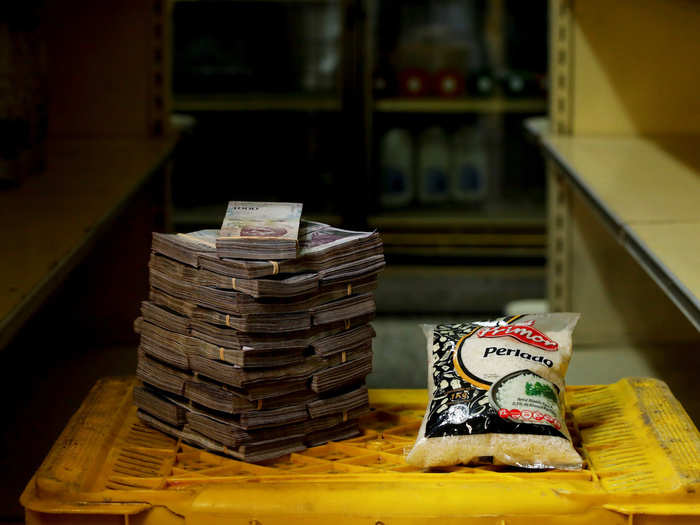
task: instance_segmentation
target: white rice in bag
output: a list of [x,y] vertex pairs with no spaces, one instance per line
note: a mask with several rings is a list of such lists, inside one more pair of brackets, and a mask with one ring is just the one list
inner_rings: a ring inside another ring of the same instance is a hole
[[571,356],[573,331],[580,314],[568,313],[547,313],[504,317],[495,320],[423,327],[427,338],[429,403],[415,444],[405,460],[418,467],[446,466],[468,463],[486,456],[494,462],[528,468],[581,469],[583,461],[573,446],[565,423],[563,397],[565,386],[564,378]]

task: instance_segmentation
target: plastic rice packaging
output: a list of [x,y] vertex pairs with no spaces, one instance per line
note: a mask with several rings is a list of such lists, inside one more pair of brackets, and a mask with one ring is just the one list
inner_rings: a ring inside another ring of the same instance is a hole
[[580,315],[572,313],[548,313],[511,316],[488,321],[423,326],[427,338],[429,403],[415,444],[406,459],[408,463],[421,467],[446,466],[484,460],[527,468],[582,469],[582,459],[573,447],[564,417],[563,397],[565,385],[564,378],[572,353],[572,333]]

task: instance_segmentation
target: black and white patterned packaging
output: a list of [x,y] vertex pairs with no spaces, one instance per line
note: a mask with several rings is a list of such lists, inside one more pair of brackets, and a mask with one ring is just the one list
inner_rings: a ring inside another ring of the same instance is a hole
[[565,387],[564,378],[572,352],[572,333],[580,314],[551,313],[512,316],[486,321],[423,326],[427,338],[429,402],[417,440],[406,461],[420,467],[445,466],[487,459],[494,462],[529,468],[581,468],[582,460],[574,448],[564,420],[563,392]]

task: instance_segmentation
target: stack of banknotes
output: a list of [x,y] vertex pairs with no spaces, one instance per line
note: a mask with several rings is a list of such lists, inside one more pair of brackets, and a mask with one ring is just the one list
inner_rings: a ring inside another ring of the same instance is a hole
[[[373,292],[384,263],[382,240],[378,233],[341,230],[322,223],[300,220],[301,204],[280,219],[283,203],[230,203],[229,207],[244,207],[246,224],[227,229],[227,220],[240,221],[240,215],[228,213],[221,230],[204,230],[183,234],[153,234],[149,299],[143,302],[135,327],[140,336],[137,373],[142,382],[133,395],[142,420],[167,433],[204,448],[247,461],[260,461],[337,439],[344,439],[359,433],[357,419],[369,409],[364,377],[371,371],[373,329],[369,323],[376,313]],[[273,232],[273,245],[260,248],[265,232]],[[280,242],[286,230],[289,242]],[[249,245],[245,233],[255,237]]]

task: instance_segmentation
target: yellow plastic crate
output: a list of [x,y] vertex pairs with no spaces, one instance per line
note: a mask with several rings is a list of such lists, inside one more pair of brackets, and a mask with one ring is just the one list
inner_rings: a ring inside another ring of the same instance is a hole
[[425,390],[374,390],[369,394],[374,411],[364,420],[362,437],[329,444],[259,464],[247,464],[187,446],[138,422],[131,399],[134,379],[105,379],[96,384],[22,494],[27,523],[126,524],[242,524],[246,525],[356,523],[379,525],[434,522],[442,524],[535,524],[588,523],[605,524],[700,523],[700,433],[664,383],[650,379],[625,379],[611,385],[568,387],[566,396],[577,442],[588,463],[584,471],[525,471],[508,467],[454,467],[424,472],[406,464],[403,457],[415,438],[426,403]]

